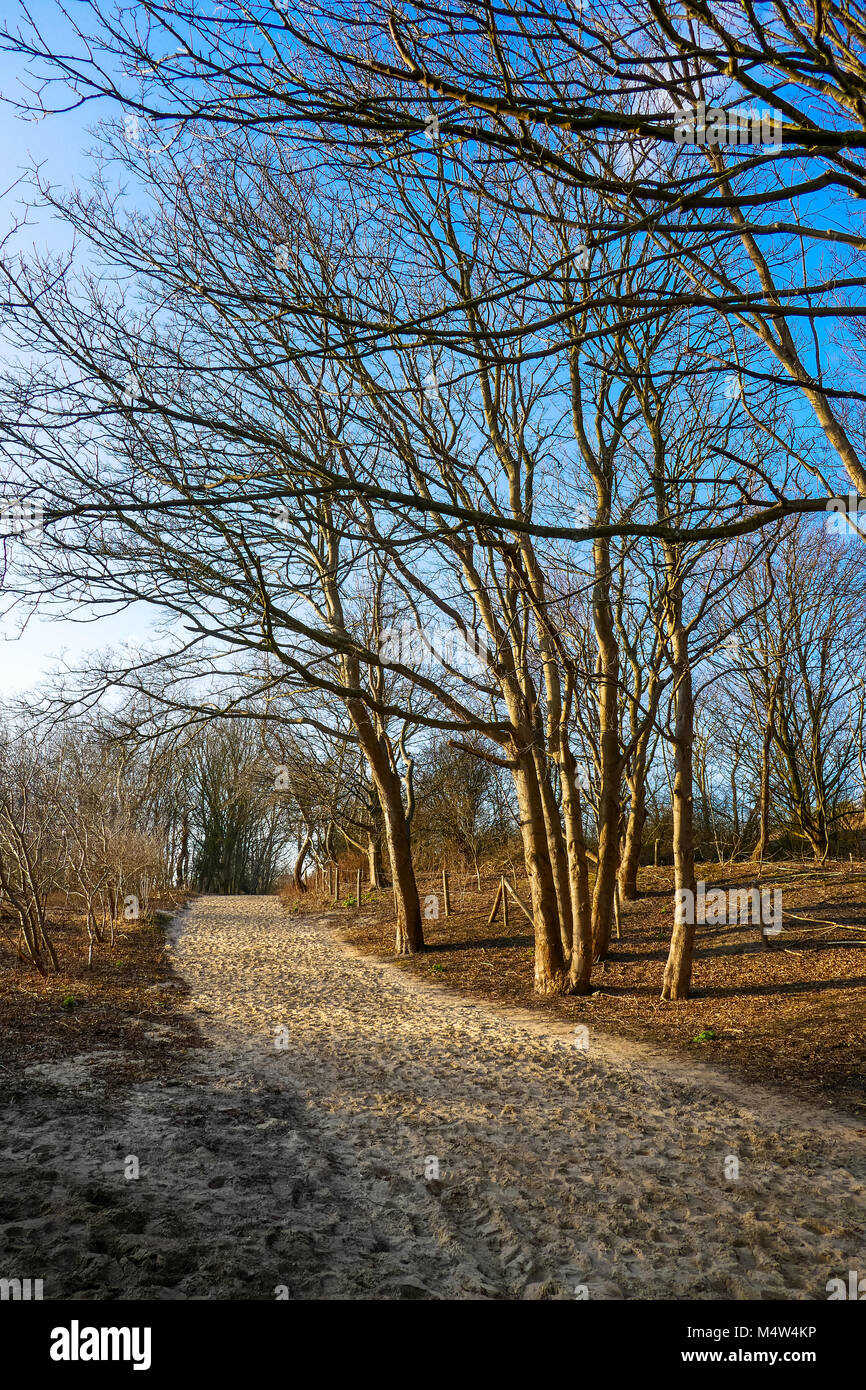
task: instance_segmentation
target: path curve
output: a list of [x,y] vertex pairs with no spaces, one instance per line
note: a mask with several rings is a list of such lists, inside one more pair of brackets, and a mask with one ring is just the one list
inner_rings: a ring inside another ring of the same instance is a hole
[[[249,1297],[339,1297],[672,1298],[825,1299],[827,1280],[866,1269],[863,1141],[853,1122],[772,1101],[760,1090],[688,1071],[685,1063],[653,1062],[647,1049],[589,1035],[587,1049],[575,1045],[574,1028],[470,1002],[348,949],[321,919],[285,913],[275,898],[203,897],[182,914],[175,933],[174,964],[193,988],[190,1002],[213,1046],[200,1062],[210,1158],[225,1181],[214,1188],[214,1214],[250,1260],[258,1248],[261,1262],[247,1283]],[[232,1106],[253,1099],[259,1115],[252,1145],[233,1131]]]

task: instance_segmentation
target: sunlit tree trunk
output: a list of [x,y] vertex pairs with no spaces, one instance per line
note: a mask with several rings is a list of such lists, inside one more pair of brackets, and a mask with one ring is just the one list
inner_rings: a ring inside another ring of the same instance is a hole
[[637,879],[642,843],[642,836],[647,817],[646,802],[646,773],[647,751],[651,731],[649,727],[640,736],[634,751],[631,769],[627,774],[631,805],[626,828],[625,840],[619,872],[620,895],[623,901],[633,901],[638,897]]
[[382,885],[381,864],[381,845],[378,837],[371,833],[368,837],[367,850],[368,877],[371,888],[379,889]]
[[567,964],[570,960],[573,941],[573,922],[568,858],[562,820],[543,755],[537,750],[535,759],[537,778],[541,795],[552,872],[556,896],[558,919],[564,959]]
[[[595,585],[594,611],[599,652],[598,674],[599,678],[600,773],[598,861],[593,897],[593,933],[595,958],[600,961],[607,956],[613,922],[614,896],[620,849],[620,790],[621,772],[618,681],[619,671],[618,651],[612,624],[606,584],[598,577]],[[605,560],[598,559],[596,569],[599,577],[605,568]]]
[[560,755],[560,769],[563,793],[563,813],[569,862],[573,929],[573,940],[569,976],[573,993],[582,994],[589,990],[593,956],[592,909],[587,855],[582,818],[582,809],[575,762],[567,737],[562,737]]
[[298,892],[303,893],[307,891],[306,885],[303,875],[303,865],[309,851],[312,841],[312,833],[310,827],[306,827],[295,863],[293,874],[294,886]]
[[[674,736],[673,826],[674,888],[677,895],[684,890],[690,892],[692,906],[695,898],[693,769],[694,706],[688,638],[681,621],[681,594],[678,587],[671,599],[671,626],[670,639],[673,674]],[[690,913],[678,912],[674,925],[663,979],[662,998],[675,1001],[687,998],[691,983],[695,936],[695,913],[693,909]]]
[[568,988],[559,923],[559,912],[549,852],[547,829],[534,761],[530,753],[524,752],[518,755],[514,776],[518,804],[526,870],[529,883],[534,923],[535,955],[534,981],[536,991],[542,994],[560,993]]

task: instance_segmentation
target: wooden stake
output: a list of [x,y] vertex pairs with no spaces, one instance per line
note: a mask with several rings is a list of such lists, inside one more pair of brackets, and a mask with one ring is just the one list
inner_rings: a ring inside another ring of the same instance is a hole
[[503,878],[503,892],[502,899],[503,921],[503,927],[507,930],[509,925],[508,904],[508,894],[505,887],[505,881]]
[[334,900],[336,904],[339,900],[340,886],[340,871],[339,866],[337,863],[334,867]]
[[450,916],[450,900],[448,876],[447,871],[443,865],[442,875],[444,910],[445,917]]
[[614,889],[614,918],[616,938],[617,940],[621,939],[620,920],[620,903],[619,886],[616,882]]
[[504,881],[501,877],[499,884],[493,906],[486,925],[490,926],[496,918],[500,903],[500,900],[503,894],[503,885]]
[[503,883],[508,891],[514,899],[534,929],[534,920],[532,914],[511,884],[507,879],[503,879]]
[[356,906],[357,910],[360,910],[361,904],[361,887],[362,871],[359,867],[356,874]]

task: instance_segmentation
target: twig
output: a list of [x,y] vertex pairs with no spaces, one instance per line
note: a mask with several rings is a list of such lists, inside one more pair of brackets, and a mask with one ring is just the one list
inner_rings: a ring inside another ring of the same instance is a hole
[[863,929],[861,925],[854,926],[840,923],[827,919],[822,919],[810,917],[788,911],[786,911],[785,916],[809,923],[817,924],[840,930],[858,930]]

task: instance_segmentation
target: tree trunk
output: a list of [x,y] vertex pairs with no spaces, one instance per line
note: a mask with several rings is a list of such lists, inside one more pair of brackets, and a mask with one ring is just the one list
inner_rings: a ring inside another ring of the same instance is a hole
[[[673,602],[671,642],[673,672],[674,728],[673,840],[675,893],[688,890],[694,908],[696,889],[694,860],[693,744],[694,706],[687,634],[681,624],[681,595],[678,589]],[[690,913],[678,912],[674,926],[663,980],[662,999],[682,1000],[688,997],[691,981],[696,914],[693,909]]]
[[382,888],[381,855],[381,846],[379,838],[371,834],[368,836],[367,857],[369,884],[371,888],[378,889]]
[[758,840],[752,855],[754,861],[762,863],[767,850],[768,840],[770,789],[770,755],[776,694],[776,687],[774,683],[767,705],[764,728],[762,737],[759,803],[759,827]]
[[559,924],[559,915],[541,794],[532,755],[523,751],[518,757],[514,772],[526,869],[530,887],[534,923],[535,963],[534,978],[536,991],[541,994],[566,993],[568,988]]
[[608,953],[613,920],[615,882],[619,863],[620,797],[621,767],[619,721],[619,656],[610,603],[610,576],[609,545],[602,537],[594,541],[595,579],[593,590],[593,616],[599,652],[598,672],[600,680],[598,702],[600,741],[601,784],[599,802],[599,833],[597,870],[593,896],[593,934],[595,959],[604,960]]
[[556,801],[543,753],[536,748],[535,753],[536,772],[541,795],[551,866],[556,896],[560,934],[565,964],[570,962],[574,934],[568,859],[560,811]]
[[608,954],[613,920],[614,892],[619,861],[619,829],[620,815],[619,774],[620,770],[618,732],[614,729],[602,733],[602,783],[599,804],[599,833],[597,870],[592,902],[594,953],[596,960],[604,960]]
[[189,815],[186,809],[182,813],[181,826],[180,849],[177,861],[176,874],[176,886],[180,888],[185,884],[188,872],[189,844]]
[[563,794],[563,811],[569,867],[573,927],[574,931],[569,976],[572,992],[583,995],[589,991],[593,954],[592,911],[588,864],[582,818],[582,810],[574,759],[567,737],[562,737],[560,749],[560,771]]
[[631,807],[626,828],[625,842],[619,872],[620,897],[622,901],[634,901],[638,898],[637,880],[642,844],[642,836],[647,817],[646,802],[646,758],[650,730],[648,729],[640,738],[635,749],[632,770],[627,776],[631,800]]
[[419,896],[412,861],[409,833],[403,806],[401,782],[395,773],[389,769],[389,776],[383,778],[381,787],[376,776],[385,824],[385,833],[397,905],[397,921],[395,943],[395,954],[408,955],[424,950],[424,940]]
[[294,886],[298,892],[304,893],[308,890],[302,874],[304,861],[309,851],[312,840],[311,830],[308,826],[295,863],[293,877]]
[[[375,726],[369,709],[362,698],[351,696],[346,698],[346,708],[355,729],[377,793],[383,816],[385,837],[390,861],[397,913],[395,952],[399,955],[417,953],[425,948],[419,896],[412,861],[409,829],[402,797],[402,787],[385,735]],[[338,545],[332,528],[329,533],[329,568],[322,574],[322,584],[334,629],[347,636],[339,592],[334,577],[337,570]],[[355,654],[345,654],[341,661],[343,683],[348,690],[362,689],[361,664]]]
[[[390,863],[397,913],[395,951],[398,956],[415,953],[425,948],[419,896],[412,862],[410,838],[402,797],[402,786],[385,740],[375,729],[366,706],[361,700],[351,699],[347,701],[348,712],[358,735],[360,745],[368,764],[383,816],[383,829]],[[359,683],[359,673],[352,672],[350,678]]]

